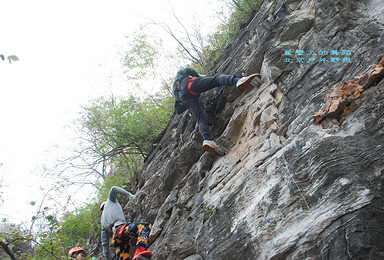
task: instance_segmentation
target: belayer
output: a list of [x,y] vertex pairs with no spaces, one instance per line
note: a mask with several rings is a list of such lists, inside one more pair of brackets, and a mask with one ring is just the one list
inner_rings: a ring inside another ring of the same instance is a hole
[[85,249],[84,249],[80,247],[74,247],[70,249],[68,253],[72,259],[81,260],[86,259],[87,254],[86,253]]
[[[86,250],[80,247],[74,247],[69,250],[68,255],[69,255],[71,259],[79,260],[83,260],[87,259],[87,255]],[[97,258],[96,257],[92,257],[89,259],[93,260],[97,260]]]
[[211,138],[209,130],[209,118],[199,99],[200,94],[216,87],[225,86],[235,86],[240,91],[252,86],[251,81],[256,77],[261,78],[261,74],[253,74],[246,77],[239,78],[231,75],[221,75],[209,77],[201,77],[193,68],[185,68],[177,72],[174,80],[173,89],[173,93],[175,100],[175,110],[179,115],[187,109],[197,119],[199,131],[203,139],[203,144],[202,149],[207,152],[215,156],[222,156],[223,154],[216,150],[217,145]]
[[[152,252],[146,250],[148,246],[148,240],[152,226],[149,222],[136,223],[126,222],[123,210],[117,199],[118,194],[124,195],[129,197],[131,201],[135,201],[136,199],[134,195],[120,187],[114,186],[110,190],[107,201],[103,202],[100,207],[101,213],[101,239],[102,243],[104,260],[110,260],[109,253],[109,240],[112,239],[112,244],[116,249],[115,254],[116,260],[136,260],[141,255],[147,257],[152,257]],[[132,259],[129,251],[130,247],[129,243],[132,238],[137,238],[136,250]]]

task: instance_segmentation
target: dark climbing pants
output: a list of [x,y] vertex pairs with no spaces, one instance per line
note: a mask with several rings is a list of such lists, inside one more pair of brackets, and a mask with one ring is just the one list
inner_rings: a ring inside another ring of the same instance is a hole
[[119,260],[131,260],[131,256],[129,252],[130,248],[130,239],[137,238],[137,244],[136,242],[137,247],[143,247],[148,248],[148,240],[152,226],[149,222],[144,222],[142,223],[129,223],[117,226],[113,228],[112,245],[114,245],[116,248],[114,259]]
[[191,94],[191,92],[200,94],[216,87],[223,86],[228,86],[235,85],[238,79],[237,77],[226,75],[218,75],[220,76],[208,77],[199,77],[194,80],[189,91],[188,86],[189,78],[184,79],[181,83],[181,93],[180,98],[193,116],[197,119],[199,131],[204,140],[211,140],[209,129],[209,118],[198,97],[200,96]]

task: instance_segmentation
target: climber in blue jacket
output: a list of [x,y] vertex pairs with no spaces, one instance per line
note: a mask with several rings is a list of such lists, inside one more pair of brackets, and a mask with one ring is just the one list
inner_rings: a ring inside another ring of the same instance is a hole
[[112,245],[116,246],[115,260],[130,260],[132,259],[129,253],[129,242],[131,238],[137,238],[136,249],[133,260],[137,259],[141,255],[148,257],[152,255],[152,251],[147,251],[149,235],[151,230],[151,224],[147,222],[137,223],[126,222],[123,210],[117,199],[118,194],[128,196],[131,201],[136,201],[135,195],[117,186],[113,186],[110,191],[107,201],[103,202],[100,207],[101,213],[101,237],[103,252],[103,259],[110,260],[109,253],[109,241],[112,237]]
[[177,72],[174,80],[173,89],[173,93],[175,100],[175,110],[179,115],[187,109],[197,119],[199,131],[203,139],[203,144],[202,149],[207,152],[215,156],[222,156],[223,154],[216,150],[217,146],[215,142],[211,138],[209,130],[209,118],[199,99],[200,94],[213,88],[221,86],[230,86],[235,85],[238,90],[241,91],[253,85],[250,83],[256,76],[261,78],[261,74],[253,74],[249,76],[240,78],[228,75],[221,75],[210,77],[201,77],[193,68],[185,68]]

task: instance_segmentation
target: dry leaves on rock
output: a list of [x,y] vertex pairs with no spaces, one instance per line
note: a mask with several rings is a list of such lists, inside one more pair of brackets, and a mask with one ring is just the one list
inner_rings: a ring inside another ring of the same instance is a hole
[[380,74],[384,70],[383,63],[384,65],[384,60],[381,60],[379,64],[372,64],[373,69],[371,69],[368,73],[368,78],[372,77],[372,76]]
[[326,102],[322,109],[316,113],[313,117],[313,123],[317,123],[321,122],[324,118],[331,117],[338,118],[346,115],[352,112],[351,108],[349,106],[354,100],[360,97],[362,92],[366,89],[375,84],[379,81],[384,77],[384,55],[378,64],[372,64],[372,68],[366,74],[362,72],[354,77],[357,81],[350,80],[349,82],[345,82],[341,85],[337,85],[335,89],[329,93],[324,96]]

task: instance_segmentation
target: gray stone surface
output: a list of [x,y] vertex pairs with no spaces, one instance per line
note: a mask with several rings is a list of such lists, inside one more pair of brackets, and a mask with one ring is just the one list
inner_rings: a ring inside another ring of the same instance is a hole
[[[384,148],[384,80],[366,90],[355,100],[351,113],[344,117],[328,120],[322,124],[312,124],[312,117],[324,104],[324,95],[343,82],[348,81],[361,72],[366,72],[384,53],[384,24],[371,13],[378,1],[305,0],[287,2],[293,10],[291,14],[280,20],[272,32],[258,27],[234,47],[223,61],[228,60],[218,73],[247,74],[262,71],[264,84],[239,94],[234,87],[227,87],[220,96],[219,89],[203,96],[212,120],[212,131],[214,139],[231,150],[224,157],[214,158],[201,150],[202,141],[196,127],[196,122],[187,112],[173,118],[160,144],[132,183],[132,191],[144,191],[149,196],[141,196],[139,205],[126,204],[127,218],[136,221],[149,221],[153,223],[153,242],[149,248],[154,252],[153,259],[384,259],[384,206],[383,202]],[[321,51],[326,50],[351,50],[351,63],[313,62],[303,64],[286,62],[285,50]],[[264,1],[261,8],[266,8],[269,3]]]

